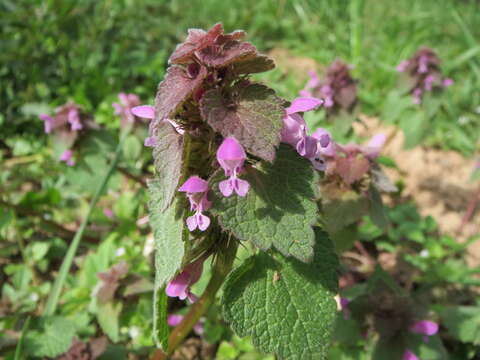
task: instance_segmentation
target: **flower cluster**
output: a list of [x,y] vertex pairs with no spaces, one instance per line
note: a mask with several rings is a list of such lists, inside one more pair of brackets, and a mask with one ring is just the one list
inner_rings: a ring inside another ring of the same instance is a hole
[[424,92],[430,92],[435,89],[439,89],[447,87],[453,84],[453,79],[443,77],[440,68],[440,60],[436,53],[431,49],[426,47],[421,47],[410,59],[402,61],[396,68],[398,72],[404,73],[407,78],[408,82],[409,91],[413,98],[413,102],[420,105]]
[[193,262],[188,265],[173,279],[169,282],[166,288],[166,292],[167,296],[172,297],[177,297],[182,300],[189,299],[192,303],[196,301],[197,297],[191,292],[191,286],[197,282],[200,278],[203,270],[203,259],[200,259],[194,262]]
[[[413,324],[409,329],[411,333],[423,335],[423,341],[428,343],[429,337],[437,333],[439,328],[438,324],[432,321],[428,320],[422,320]],[[404,353],[403,360],[419,360],[419,358],[408,348]]]
[[301,96],[318,98],[324,100],[324,106],[329,113],[339,109],[348,111],[352,111],[356,101],[357,95],[356,82],[352,77],[350,73],[351,67],[342,61],[337,59],[327,68],[325,77],[321,80],[315,71],[309,71],[310,78],[305,87],[300,93]]
[[81,119],[80,109],[79,105],[69,102],[55,109],[55,113],[53,116],[46,114],[40,114],[39,117],[44,123],[44,131],[48,134],[52,134],[60,141],[64,143],[66,150],[60,155],[59,160],[65,162],[68,166],[72,166],[76,163],[73,158],[73,152],[71,149],[78,136],[78,132],[84,128]]
[[[240,143],[233,137],[226,137],[217,151],[217,160],[228,179],[224,180],[219,183],[219,191],[226,197],[231,196],[234,192],[238,195],[244,197],[248,192],[250,186],[248,181],[239,178],[238,176],[243,170],[243,166],[246,158],[246,154]],[[195,175],[188,178],[186,182],[177,190],[186,193],[190,203],[190,209],[195,212],[192,216],[188,217],[186,221],[190,232],[198,228],[201,231],[205,231],[210,224],[210,218],[202,213],[213,205],[208,199],[208,193],[209,189],[208,182]]]
[[325,167],[324,156],[332,153],[332,143],[330,134],[325,129],[319,129],[311,135],[308,135],[308,128],[304,119],[300,113],[314,110],[320,106],[323,102],[322,100],[309,97],[301,97],[294,100],[291,105],[287,108],[283,121],[283,127],[281,133],[281,141],[294,147],[300,155],[310,160],[312,164],[317,170],[324,171]]
[[140,101],[138,96],[134,94],[127,94],[122,92],[118,94],[119,103],[112,103],[114,110],[115,115],[120,116],[121,120],[121,128],[127,128],[133,125],[135,121],[135,114],[131,113],[133,108],[140,105]]

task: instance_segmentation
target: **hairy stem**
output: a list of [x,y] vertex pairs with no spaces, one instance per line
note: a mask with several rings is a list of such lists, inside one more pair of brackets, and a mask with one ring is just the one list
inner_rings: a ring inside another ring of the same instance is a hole
[[214,301],[217,293],[232,268],[238,246],[237,241],[229,238],[224,240],[223,244],[220,245],[221,249],[217,254],[212,271],[212,276],[205,291],[196,303],[194,303],[187,314],[179,325],[173,329],[169,337],[168,344],[168,352],[167,354],[157,348],[150,360],[166,360],[182,342],[191,331],[193,327]]

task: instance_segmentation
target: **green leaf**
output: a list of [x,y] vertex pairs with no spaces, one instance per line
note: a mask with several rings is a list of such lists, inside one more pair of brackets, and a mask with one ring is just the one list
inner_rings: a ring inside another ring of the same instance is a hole
[[439,313],[442,320],[441,324],[448,329],[448,333],[455,338],[463,342],[472,342],[478,345],[480,344],[480,307],[476,306],[447,306],[439,310]]
[[71,344],[76,331],[76,327],[74,322],[62,317],[56,316],[52,317],[44,318],[43,327],[42,325],[43,331],[29,331],[25,339],[25,349],[28,354],[37,357],[55,357],[67,351]]
[[181,267],[185,252],[185,241],[188,237],[188,232],[186,232],[181,207],[175,203],[162,213],[160,210],[162,193],[161,182],[157,180],[149,181],[149,193],[150,197],[149,206],[149,213],[150,223],[154,234],[155,244],[155,273],[154,296],[154,338],[158,346],[162,348],[165,344],[165,338],[168,334],[166,324],[166,299],[162,298],[162,293],[167,282],[172,279]]
[[315,228],[316,242],[315,255],[312,263],[306,264],[294,259],[287,259],[277,253],[272,256],[266,253],[260,253],[248,259],[239,267],[230,274],[226,281],[222,302],[224,318],[239,336],[251,336],[254,345],[264,352],[273,352],[281,359],[313,359],[318,360],[326,358],[336,318],[336,304],[334,297],[337,291],[337,272],[338,260],[326,233]]
[[158,184],[159,191],[156,198],[157,200],[156,209],[161,212],[165,210],[171,203],[175,194],[181,176],[183,164],[184,137],[177,132],[170,123],[164,121],[157,123],[156,132],[156,145],[153,151],[153,155],[155,167],[157,173],[156,180]]
[[250,167],[240,176],[250,183],[250,189],[246,197],[241,197],[234,195],[227,198],[220,193],[218,183],[225,178],[222,172],[216,172],[211,181],[214,206],[210,211],[218,217],[221,226],[225,229],[232,232],[238,240],[250,240],[262,250],[268,250],[273,246],[286,256],[291,255],[305,262],[311,261],[313,255],[314,233],[312,227],[316,221],[317,206],[313,200],[316,198],[316,174],[313,170],[309,161],[300,157],[292,147],[283,144],[277,152],[277,158],[274,164],[262,162],[257,168]]
[[122,308],[122,303],[109,302],[102,304],[99,302],[97,305],[97,316],[98,322],[103,331],[114,343],[118,342],[119,338],[119,318]]
[[282,126],[282,118],[284,114],[283,102],[272,89],[260,84],[246,84],[242,82],[236,84],[231,90],[231,96],[228,97],[222,93],[221,89],[213,89],[206,92],[201,101],[201,113],[204,120],[216,131],[220,133],[225,137],[233,136],[245,147],[247,151],[265,160],[272,162],[275,156],[275,151],[280,142],[280,133]]
[[[323,219],[325,224],[325,229],[330,233],[336,233],[351,224],[359,220],[364,215],[367,213],[369,206],[369,202],[366,197],[353,191],[347,191],[336,196],[336,197],[328,199],[324,196],[322,206]],[[325,189],[322,190],[324,193]]]
[[248,74],[265,72],[270,70],[274,68],[275,64],[273,60],[267,56],[263,55],[259,55],[254,58],[248,59],[234,63],[232,66],[232,71],[237,74]]
[[386,229],[388,226],[388,219],[386,214],[381,196],[377,189],[371,185],[369,189],[369,199],[370,201],[369,214],[372,221],[375,225],[382,229]]

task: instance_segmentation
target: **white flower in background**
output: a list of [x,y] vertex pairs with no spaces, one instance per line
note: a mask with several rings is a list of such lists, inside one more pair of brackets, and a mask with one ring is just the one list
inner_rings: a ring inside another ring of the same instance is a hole
[[145,257],[147,257],[154,252],[154,238],[153,233],[151,233],[147,236],[144,247],[143,252],[142,252]]
[[121,247],[119,248],[115,251],[115,255],[118,257],[125,255],[126,251],[125,248]]
[[425,258],[429,257],[429,251],[426,249],[424,249],[419,253],[420,257]]

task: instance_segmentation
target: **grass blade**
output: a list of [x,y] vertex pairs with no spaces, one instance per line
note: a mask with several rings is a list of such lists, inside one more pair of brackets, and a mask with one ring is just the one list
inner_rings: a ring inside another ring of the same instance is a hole
[[102,193],[103,193],[110,178],[114,172],[121,156],[123,143],[126,137],[126,133],[121,139],[116,149],[114,157],[111,164],[102,181],[98,187],[89,205],[88,211],[76,233],[68,249],[65,257],[63,261],[58,275],[55,281],[51,292],[47,300],[43,315],[50,316],[54,314],[59,300],[60,294],[69,272],[75,255],[90,217]]

